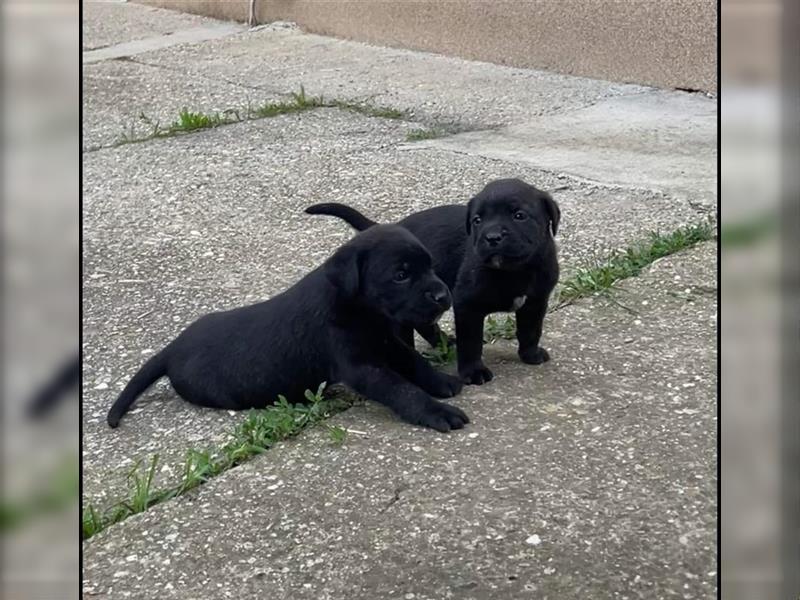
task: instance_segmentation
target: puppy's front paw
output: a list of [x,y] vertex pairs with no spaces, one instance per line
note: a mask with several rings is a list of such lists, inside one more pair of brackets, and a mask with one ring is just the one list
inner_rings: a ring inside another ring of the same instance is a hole
[[434,429],[441,432],[449,432],[450,430],[463,428],[465,424],[469,423],[469,419],[465,413],[456,407],[442,402],[431,401],[420,414],[417,420],[417,424]]
[[549,353],[544,348],[538,347],[533,348],[520,349],[518,353],[521,360],[526,363],[536,365],[541,364],[550,360]]
[[481,385],[492,380],[493,378],[493,373],[480,361],[477,363],[459,369],[459,375],[465,383],[473,385]]
[[456,396],[461,392],[463,385],[459,378],[443,373],[439,373],[437,378],[430,386],[429,393],[438,398],[448,398]]

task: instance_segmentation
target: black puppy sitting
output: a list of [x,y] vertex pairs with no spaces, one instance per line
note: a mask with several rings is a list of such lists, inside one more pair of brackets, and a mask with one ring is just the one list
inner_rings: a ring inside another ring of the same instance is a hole
[[459,379],[434,370],[423,357],[392,334],[395,322],[432,323],[451,305],[451,296],[445,284],[433,273],[430,254],[412,234],[402,227],[388,225],[371,228],[340,248],[323,264],[280,295],[262,303],[202,317],[184,330],[177,338],[147,362],[128,384],[108,413],[108,424],[115,428],[136,397],[161,376],[168,376],[174,388],[183,399],[201,406],[226,409],[262,407],[275,401],[280,393],[291,401],[301,401],[305,389],[314,389],[322,382],[341,382],[366,397],[386,405],[406,421],[444,431],[462,428],[470,419],[458,408],[433,399],[456,396],[462,388]]
[[[539,346],[549,296],[558,280],[559,270],[554,239],[560,220],[560,209],[550,195],[518,179],[502,179],[491,182],[466,205],[449,205],[433,208],[410,215],[398,223],[412,232],[431,252],[435,272],[453,292],[459,374],[466,383],[481,384],[492,379],[492,372],[481,362],[484,318],[492,312],[516,312],[518,353],[523,362],[537,365],[550,359],[547,351]],[[365,230],[377,224],[359,212],[343,204],[325,203],[307,207],[306,213],[338,216],[358,230]],[[437,325],[413,326],[432,346],[439,343],[441,333]],[[413,344],[413,331],[406,326],[402,337]]]

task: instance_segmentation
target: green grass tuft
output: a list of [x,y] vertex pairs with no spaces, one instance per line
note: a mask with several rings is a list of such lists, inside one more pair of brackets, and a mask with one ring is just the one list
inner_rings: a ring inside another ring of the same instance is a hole
[[417,141],[440,138],[450,134],[447,130],[440,128],[432,128],[430,129],[417,129],[413,130],[406,135],[406,140],[410,142]]
[[434,366],[444,366],[455,362],[457,357],[455,345],[448,342],[448,337],[443,331],[440,335],[440,340],[436,347],[423,351],[422,355],[431,362]]
[[328,430],[331,443],[338,446],[343,444],[347,437],[347,430],[339,426],[330,426]]
[[485,321],[484,330],[484,343],[493,343],[500,339],[512,340],[516,338],[516,323],[514,315],[507,315],[495,318],[493,315],[489,315]]
[[325,102],[322,97],[308,96],[302,86],[299,91],[292,93],[290,101],[266,103],[255,108],[248,106],[244,113],[236,109],[229,109],[219,113],[206,114],[201,112],[195,112],[184,107],[180,112],[177,119],[167,126],[163,126],[142,113],[138,119],[149,128],[149,132],[137,135],[132,126],[120,136],[115,145],[141,142],[157,138],[171,137],[205,129],[214,128],[244,121],[272,117],[284,114],[293,113],[333,105]]
[[559,307],[568,304],[578,299],[609,290],[620,280],[639,275],[644,268],[657,260],[693,246],[701,242],[713,239],[715,231],[709,222],[680,228],[668,234],[651,233],[647,241],[618,253],[614,254],[604,261],[579,270],[575,275],[562,284],[559,297]]
[[141,462],[137,462],[127,475],[128,491],[126,498],[115,503],[105,510],[99,512],[91,503],[84,508],[82,516],[82,538],[87,539],[114,524],[147,510],[151,507],[190,491],[217,475],[246,461],[270,448],[280,441],[288,438],[346,408],[351,403],[343,398],[324,398],[325,383],[321,383],[316,392],[306,391],[307,404],[291,404],[282,395],[274,405],[263,409],[250,411],[245,420],[235,428],[230,441],[221,447],[203,451],[192,449],[188,450],[180,483],[154,490],[153,484],[158,455],[152,457],[148,467],[142,468]]

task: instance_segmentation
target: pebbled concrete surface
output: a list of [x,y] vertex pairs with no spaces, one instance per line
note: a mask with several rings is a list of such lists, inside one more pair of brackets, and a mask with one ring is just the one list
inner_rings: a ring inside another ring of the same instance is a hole
[[592,106],[553,116],[544,116],[496,130],[469,132],[425,143],[430,146],[497,159],[532,163],[542,168],[568,173],[585,179],[635,188],[646,182],[648,186],[681,198],[691,198],[708,206],[715,206],[716,200],[717,143],[715,135],[708,135],[716,128],[717,112],[715,102],[700,94],[656,91],[636,96],[625,96],[601,100]]
[[82,10],[82,51],[86,52],[134,41],[171,34],[178,31],[202,27],[217,27],[225,23],[218,20],[187,13],[147,6],[140,4],[117,0],[106,1],[90,0],[81,0]]
[[265,94],[214,78],[189,78],[177,76],[175,72],[143,63],[136,57],[129,60],[112,60],[83,66],[84,111],[82,147],[84,151],[113,146],[124,138],[141,138],[151,134],[156,123],[164,127],[177,120],[181,110],[187,108],[195,112],[211,114],[234,108],[241,108],[279,99],[276,95]]
[[546,343],[556,358],[540,369],[517,362],[512,344],[498,341],[487,353],[498,379],[480,388],[471,387],[456,400],[474,419],[462,432],[444,435],[406,426],[372,404],[352,409],[332,421],[353,431],[341,447],[332,446],[324,430],[315,429],[185,496],[120,524],[84,543],[85,591],[89,597],[151,597],[155,589],[162,598],[220,597],[355,598],[510,598],[660,597],[709,598],[715,595],[715,334],[716,326],[714,244],[659,261],[639,279],[626,281],[624,299],[635,315],[599,297],[553,313]]
[[[632,169],[623,181],[610,170],[596,131],[578,132],[597,102],[650,102],[657,93],[642,88],[379,48],[306,35],[280,25],[220,39],[144,52],[131,61],[102,61],[84,68],[84,498],[100,506],[121,497],[125,472],[135,460],[161,454],[157,486],[176,478],[186,449],[222,443],[242,415],[198,409],[180,401],[163,381],[144,396],[115,432],[103,422],[107,408],[144,359],[201,314],[267,298],[293,283],[353,233],[334,219],[306,217],[302,207],[323,200],[343,200],[386,222],[437,204],[465,201],[493,177],[518,176],[554,193],[563,210],[559,244],[565,276],[584,263],[640,240],[649,230],[667,231],[704,218],[710,210],[702,168],[692,174],[700,183],[680,194],[648,169]],[[626,282],[615,299],[642,314],[638,317],[601,298],[556,312],[547,320],[545,338],[555,360],[541,369],[518,364],[512,346],[501,342],[486,351],[499,378],[489,387],[469,389],[459,401],[477,421],[466,432],[447,437],[405,426],[375,404],[356,407],[336,418],[353,432],[343,448],[330,448],[324,429],[313,431],[185,497],[114,527],[86,543],[87,597],[209,597],[250,597],[278,589],[286,597],[426,597],[443,597],[445,582],[453,597],[567,597],[571,590],[609,596],[652,597],[655,589],[704,598],[713,594],[713,529],[713,331],[709,287],[714,271],[712,246],[657,264],[648,279]],[[330,98],[375,98],[375,103],[409,109],[418,122],[455,124],[462,128],[546,123],[555,142],[571,139],[596,177],[548,162],[554,154],[518,135],[517,152],[499,158],[444,145],[406,142],[419,123],[375,118],[337,109],[322,109],[101,150],[142,111],[168,121],[184,106],[208,112],[281,97],[300,86]],[[714,132],[702,118],[695,137],[676,136],[657,116],[636,124],[675,151],[661,153],[666,173],[683,154],[705,157]],[[121,41],[153,36],[124,3],[113,8]],[[678,111],[686,95],[664,94],[660,101]],[[700,291],[682,299],[678,275]],[[626,160],[647,159],[649,148],[638,144]],[[415,500],[404,507],[406,489]]]

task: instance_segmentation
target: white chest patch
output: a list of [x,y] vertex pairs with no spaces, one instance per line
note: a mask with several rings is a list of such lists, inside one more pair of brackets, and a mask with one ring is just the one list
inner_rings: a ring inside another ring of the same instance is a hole
[[512,305],[512,311],[516,311],[520,309],[525,303],[527,299],[526,295],[525,295],[515,298],[514,299]]

